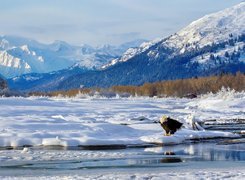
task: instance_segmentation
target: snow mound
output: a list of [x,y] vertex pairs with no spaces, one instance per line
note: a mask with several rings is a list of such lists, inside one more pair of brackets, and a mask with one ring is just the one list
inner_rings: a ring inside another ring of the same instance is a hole
[[199,140],[204,139],[223,138],[234,138],[239,137],[239,135],[228,132],[212,131],[208,131],[202,130],[204,131],[198,131],[187,129],[182,129],[178,131],[173,135],[171,136],[163,136],[163,134],[155,134],[151,136],[145,136],[141,137],[141,140],[148,143],[151,143],[163,145],[167,145],[180,144],[185,142],[189,140]]

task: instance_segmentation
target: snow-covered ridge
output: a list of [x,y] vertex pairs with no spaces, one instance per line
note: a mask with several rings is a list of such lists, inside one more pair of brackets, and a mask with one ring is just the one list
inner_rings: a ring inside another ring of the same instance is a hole
[[[224,48],[220,48],[220,49],[216,51],[211,53],[209,52],[195,57],[190,60],[189,64],[196,63],[196,62],[202,65],[203,65],[203,70],[208,70],[208,68],[216,66],[218,62],[222,62],[224,64],[230,63],[229,62],[233,59],[237,57],[234,57],[239,55],[239,58],[235,61],[245,63],[245,51],[243,50],[241,50],[245,47],[245,43],[243,42],[237,42],[239,43],[234,43],[234,45],[232,46],[228,46],[228,45]],[[215,59],[213,59],[209,57],[217,58]]]
[[[7,77],[9,76],[10,77],[17,75],[15,74],[20,74],[29,73],[31,72],[31,68],[29,64],[23,60],[19,59],[21,58],[15,57],[13,56],[6,51],[0,51],[0,71],[3,76]],[[7,74],[8,76],[6,76]]]
[[208,15],[204,16],[204,17],[193,22],[189,25],[177,33],[171,36],[170,38],[163,42],[163,45],[176,49],[177,49],[182,53],[193,48],[197,47],[201,48],[207,45],[210,45],[214,43],[224,42],[231,37],[236,37],[245,33],[245,2],[241,2],[241,3],[230,8]]
[[113,59],[111,62],[102,66],[102,69],[105,69],[114,65],[120,62],[125,62],[127,61],[138,54],[139,54],[146,51],[147,50],[153,45],[159,42],[162,39],[154,39],[156,40],[145,42],[144,42],[138,47],[134,48],[130,48],[125,52],[123,54],[120,58]]

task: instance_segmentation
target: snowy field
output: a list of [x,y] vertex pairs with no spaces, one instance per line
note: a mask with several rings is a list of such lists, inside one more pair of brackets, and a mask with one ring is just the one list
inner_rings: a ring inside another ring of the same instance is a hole
[[[221,92],[217,95],[208,95],[195,99],[189,99],[167,98],[162,99],[142,98],[129,98],[125,99],[119,98],[112,99],[102,98],[76,98],[72,99],[52,98],[37,98],[33,97],[27,98],[0,98],[0,147],[35,146],[48,146],[52,145],[67,146],[110,145],[138,145],[147,143],[168,144],[178,144],[191,139],[225,137],[229,137],[236,136],[228,132],[206,131],[192,131],[188,123],[193,117],[200,121],[214,119],[244,119],[245,96],[244,93],[235,94],[232,92]],[[184,123],[185,127],[180,130],[173,136],[164,137],[162,127],[157,122],[162,115],[167,115],[177,119]]]
[[[201,130],[203,131],[196,131],[192,129],[190,123],[194,119],[200,121],[217,119],[221,124],[223,119],[244,119],[245,93],[238,93],[222,91],[216,95],[210,94],[194,99],[166,98],[115,98],[111,99],[100,97],[53,98],[40,97],[20,98],[0,98],[0,179],[15,179],[12,168],[25,168],[35,169],[42,168],[42,164],[62,170],[63,166],[53,162],[65,162],[71,167],[81,168],[86,167],[93,168],[94,164],[90,162],[98,161],[95,165],[103,164],[103,166],[112,160],[117,160],[112,166],[122,163],[128,166],[148,165],[152,163],[169,161],[169,159],[151,161],[155,158],[162,158],[162,154],[168,152],[188,152],[180,155],[184,157],[183,163],[189,159],[185,157],[200,156],[206,161],[212,161],[213,151],[209,149],[204,151],[196,150],[192,147],[184,147],[194,140],[213,138],[239,138],[239,135],[230,132]],[[74,173],[50,174],[49,178],[54,179],[60,178],[67,179],[141,179],[149,178],[160,179],[164,176],[170,179],[205,179],[209,178],[214,179],[230,178],[235,179],[245,179],[244,165],[229,162],[228,165],[218,164],[214,168],[221,167],[215,171],[211,168],[206,168],[202,171],[201,166],[195,170],[191,169],[179,168],[177,172],[164,166],[165,170],[153,171],[147,168],[140,173],[136,170],[128,172],[114,170],[111,175],[109,171],[86,174]],[[170,116],[184,123],[184,127],[172,136],[164,136],[161,126],[157,123],[162,115]],[[232,147],[231,149],[226,149],[225,153],[217,151],[217,157],[219,161],[228,161],[227,157],[233,157],[232,161],[244,162],[244,146],[237,148]],[[23,175],[17,172],[17,179],[23,178],[36,179],[36,175],[27,170]],[[104,148],[123,148],[120,150],[100,150],[92,151],[85,148],[89,147]],[[123,149],[129,147],[145,146],[136,151]],[[39,179],[46,179],[48,175],[40,173]],[[176,161],[175,154],[170,161]],[[89,162],[79,162],[82,160],[89,160]],[[228,153],[235,149],[232,155]],[[205,154],[209,154],[207,159]],[[139,161],[139,157],[144,160]],[[10,148],[15,150],[6,150]]]

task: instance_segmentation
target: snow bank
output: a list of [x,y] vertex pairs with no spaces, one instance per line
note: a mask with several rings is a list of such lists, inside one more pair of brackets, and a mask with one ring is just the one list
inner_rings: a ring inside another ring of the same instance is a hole
[[[238,136],[231,133],[214,131],[195,131],[190,129],[189,121],[188,117],[192,114],[199,120],[232,118],[230,119],[243,118],[244,97],[244,93],[238,94],[233,93],[226,97],[219,95],[213,95],[205,96],[192,100],[188,99],[168,98],[161,99],[153,98],[134,98],[98,99],[94,98],[86,99],[75,98],[71,99],[27,98],[0,98],[0,107],[2,111],[0,111],[0,147],[12,146],[12,147],[29,145],[34,146],[70,146],[125,145],[153,143],[166,145],[183,143],[190,140],[223,137],[233,137]],[[163,136],[163,131],[160,125],[156,123],[163,114],[173,117],[183,122],[186,126],[174,135],[169,137]]]

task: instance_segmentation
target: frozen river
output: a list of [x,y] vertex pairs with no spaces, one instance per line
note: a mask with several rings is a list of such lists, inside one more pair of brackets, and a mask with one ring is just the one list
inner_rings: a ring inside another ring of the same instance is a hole
[[27,153],[28,155],[40,159],[37,161],[29,160],[22,157],[23,160],[20,160],[23,154],[21,150],[0,150],[1,156],[5,155],[7,157],[15,156],[20,158],[16,161],[11,161],[0,164],[0,176],[3,178],[41,178],[45,179],[45,177],[52,178],[62,177],[70,179],[83,178],[99,179],[104,176],[104,179],[114,177],[130,179],[131,176],[141,178],[151,176],[161,178],[160,174],[175,178],[183,176],[187,178],[192,176],[196,178],[201,177],[206,174],[207,177],[211,175],[210,170],[215,176],[215,172],[221,178],[225,176],[238,178],[245,177],[245,143],[233,144],[223,144],[225,140],[219,140],[215,142],[207,142],[186,144],[162,147],[134,148],[111,150],[63,150],[56,147],[51,147],[42,149],[34,148]]

